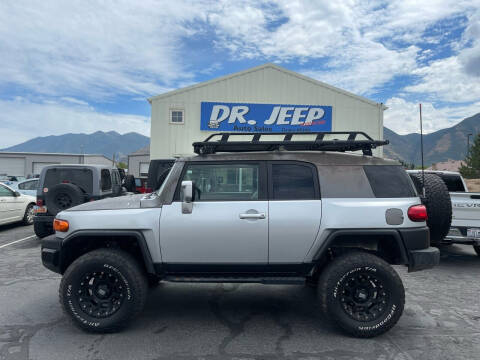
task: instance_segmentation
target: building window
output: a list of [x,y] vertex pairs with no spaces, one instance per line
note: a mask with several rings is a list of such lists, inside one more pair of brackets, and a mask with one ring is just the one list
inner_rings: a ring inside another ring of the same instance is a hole
[[183,124],[184,122],[184,110],[177,109],[174,109],[170,110],[170,123],[175,124]]

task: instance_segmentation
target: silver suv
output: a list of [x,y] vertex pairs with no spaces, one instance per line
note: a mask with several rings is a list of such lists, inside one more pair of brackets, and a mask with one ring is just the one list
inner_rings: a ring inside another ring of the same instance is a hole
[[[59,213],[55,221],[56,235],[43,239],[42,260],[46,267],[63,275],[60,287],[60,302],[75,324],[88,331],[102,332],[119,330],[135,318],[144,306],[149,285],[161,281],[188,282],[224,282],[276,284],[304,284],[317,287],[321,306],[326,315],[347,332],[357,337],[371,337],[385,332],[397,322],[404,308],[404,288],[400,278],[391,265],[406,265],[410,271],[430,268],[439,263],[439,249],[429,247],[429,230],[425,222],[427,214],[408,175],[398,163],[371,156],[371,149],[389,142],[372,140],[365,133],[286,134],[263,134],[241,134],[240,140],[234,140],[234,134],[217,134],[193,145],[197,156],[177,160],[160,188],[151,194],[126,196],[83,204]],[[362,150],[364,155],[341,152]],[[274,140],[263,140],[271,135]]]

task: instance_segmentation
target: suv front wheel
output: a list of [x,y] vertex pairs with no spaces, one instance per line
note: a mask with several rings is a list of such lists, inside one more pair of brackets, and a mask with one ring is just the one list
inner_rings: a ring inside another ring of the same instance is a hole
[[62,279],[59,292],[60,300],[65,312],[70,315],[76,325],[85,330],[93,332],[113,332],[121,329],[140,313],[144,306],[148,290],[147,278],[137,261],[129,254],[123,251],[115,249],[98,249],[81,256],[69,266]]
[[364,252],[352,252],[340,256],[332,261],[326,268],[320,276],[318,289],[322,304],[322,308],[326,316],[348,333],[354,336],[364,338],[376,336],[385,332],[395,325],[403,312],[405,298],[404,289],[401,279],[392,267],[379,257]]

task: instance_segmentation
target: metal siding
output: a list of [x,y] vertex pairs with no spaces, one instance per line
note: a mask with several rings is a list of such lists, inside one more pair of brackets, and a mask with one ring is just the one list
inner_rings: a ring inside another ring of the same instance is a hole
[[25,158],[23,157],[4,157],[0,158],[0,174],[4,174],[14,176],[25,176]]
[[[374,138],[381,138],[383,131],[383,112],[380,105],[373,105],[359,99],[273,68],[267,67],[203,86],[198,87],[164,97],[152,100],[151,143],[151,159],[162,159],[192,154],[192,142],[203,140],[212,132],[200,130],[200,105],[202,101],[263,103],[333,105],[333,131],[350,130],[364,131]],[[175,125],[169,124],[169,108],[179,105],[185,109],[185,125]],[[375,155],[382,156],[382,148],[373,150]]]

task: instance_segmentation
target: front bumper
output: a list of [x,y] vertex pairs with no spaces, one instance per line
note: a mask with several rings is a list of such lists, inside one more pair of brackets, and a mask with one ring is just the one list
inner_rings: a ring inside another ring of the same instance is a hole
[[62,239],[58,238],[53,234],[42,239],[41,252],[42,262],[45,267],[54,272],[61,274],[61,270],[62,268],[60,252],[61,252]]

